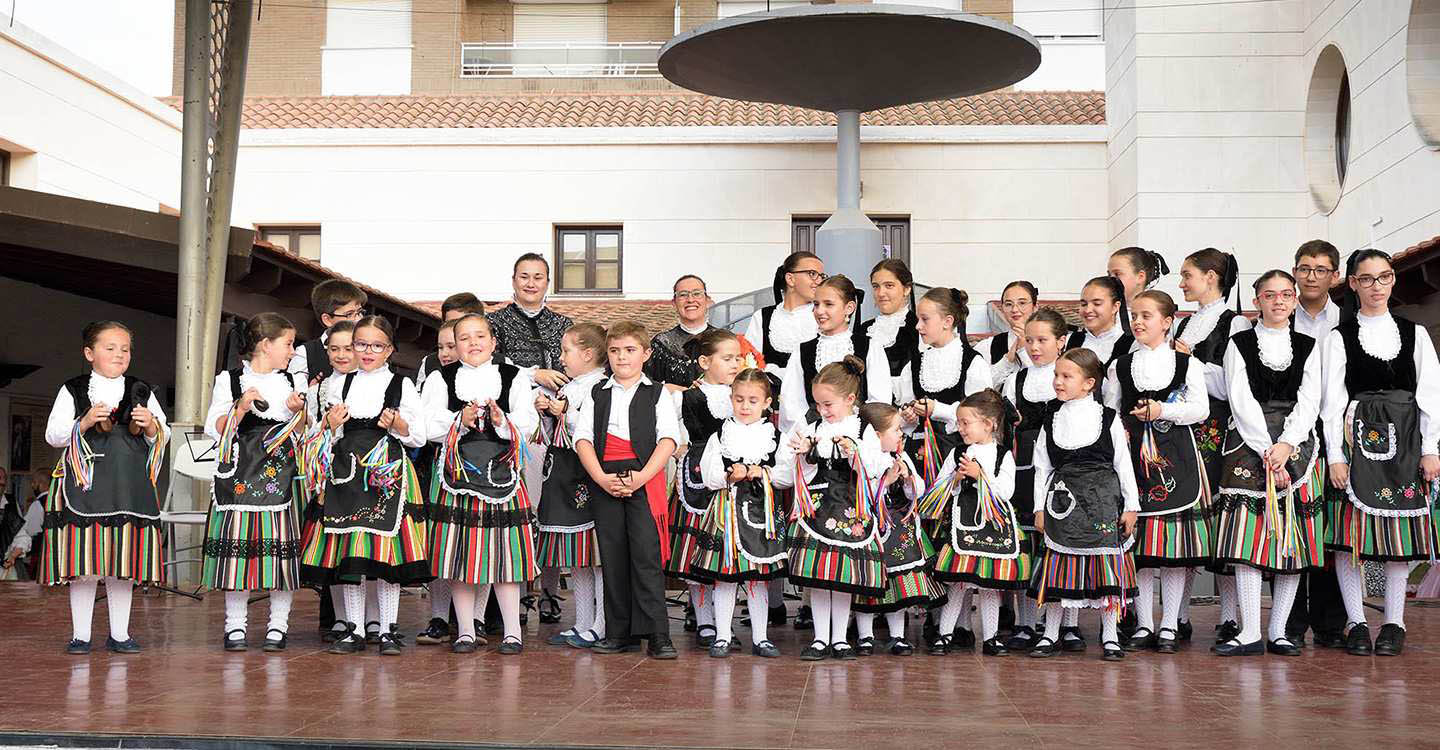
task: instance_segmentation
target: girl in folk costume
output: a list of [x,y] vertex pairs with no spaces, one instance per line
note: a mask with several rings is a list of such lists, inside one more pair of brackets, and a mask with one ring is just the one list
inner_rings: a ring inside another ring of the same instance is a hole
[[1110,255],[1107,267],[1107,274],[1121,282],[1127,304],[1132,303],[1139,293],[1150,288],[1163,276],[1170,272],[1168,265],[1161,254],[1138,247],[1121,248]]
[[[1210,561],[1213,545],[1210,529],[1202,510],[1209,504],[1209,492],[1193,429],[1207,417],[1209,401],[1201,362],[1170,347],[1168,338],[1177,308],[1169,295],[1156,289],[1138,293],[1131,309],[1132,329],[1139,345],[1134,352],[1120,356],[1110,367],[1103,389],[1105,405],[1119,413],[1129,439],[1128,446],[1141,501],[1134,554],[1137,571],[1137,628],[1124,644],[1129,651],[1155,648],[1163,653],[1175,653],[1178,641],[1178,620],[1187,571]],[[1163,615],[1158,633],[1152,620],[1156,574],[1161,580]]]
[[697,617],[697,646],[708,650],[716,641],[717,634],[714,590],[710,579],[690,575],[690,564],[705,533],[701,521],[709,507],[714,491],[707,486],[701,474],[701,457],[710,438],[732,413],[730,385],[741,369],[741,355],[738,337],[728,330],[714,327],[686,344],[687,352],[698,360],[702,373],[698,386],[680,393],[680,413],[686,452],[679,460],[675,488],[670,499],[670,554],[664,568],[667,575],[689,580],[690,600]]
[[[1026,351],[1030,363],[1007,379],[1003,394],[1020,416],[1014,432],[1014,451],[1016,470],[1014,492],[1010,499],[1023,535],[1021,539],[1022,553],[1037,561],[1043,553],[1043,538],[1034,527],[1035,502],[1033,458],[1036,440],[1050,410],[1058,406],[1054,389],[1054,369],[1069,332],[1068,324],[1060,314],[1051,308],[1043,308],[1034,312],[1025,325]],[[1039,637],[1035,629],[1038,619],[1034,600],[1020,592],[1016,592],[1016,624],[1011,637],[1005,644],[1007,651],[1028,651]]]
[[356,323],[352,343],[359,362],[359,370],[339,377],[340,401],[326,410],[320,448],[314,450],[311,468],[311,485],[324,488],[324,509],[320,525],[305,541],[301,558],[302,572],[308,581],[329,585],[343,583],[347,633],[332,644],[331,653],[351,653],[363,650],[366,644],[361,630],[365,611],[364,579],[376,580],[382,655],[398,655],[403,645],[394,631],[401,585],[423,583],[432,578],[426,556],[424,509],[419,483],[405,449],[423,446],[425,425],[419,396],[410,380],[392,372],[387,363],[393,351],[393,329],[386,319],[369,315]]
[[[416,643],[422,645],[436,645],[451,641],[450,621],[452,610],[452,594],[450,580],[436,578],[427,585],[430,601],[431,617],[425,630],[416,635]],[[431,440],[419,449],[415,459],[416,471],[422,482],[427,508],[427,520],[430,514],[429,502],[432,495],[434,483],[439,482],[436,467],[441,445]],[[437,333],[437,345],[433,368],[443,367],[458,361],[455,338],[455,325],[460,317],[452,317],[441,325]],[[476,627],[476,641],[478,645],[486,645],[483,628]],[[485,602],[479,602],[472,619],[479,620],[483,614]],[[442,306],[442,316],[453,314],[446,306]],[[419,384],[423,403],[425,382]],[[461,317],[470,313],[458,312]],[[426,375],[423,367],[420,375]],[[461,295],[452,295],[452,299]]]
[[591,397],[592,390],[605,377],[605,330],[594,323],[578,323],[571,326],[562,337],[560,362],[569,380],[554,397],[537,392],[535,404],[538,410],[556,420],[544,466],[544,481],[538,513],[537,556],[541,567],[568,568],[575,600],[575,625],[548,639],[551,645],[568,645],[574,648],[588,648],[605,637],[603,580],[588,486],[571,438],[578,422],[580,409]]
[[816,338],[799,345],[794,355],[790,357],[781,381],[779,427],[785,432],[798,424],[816,421],[815,401],[809,387],[820,369],[853,354],[865,364],[864,386],[860,394],[862,402],[870,401],[888,403],[892,400],[891,381],[887,355],[883,347],[872,346],[870,337],[851,332],[850,324],[863,295],[845,275],[835,275],[821,283],[815,294],[813,307],[818,333]]
[[1388,255],[1369,248],[1350,255],[1346,270],[1353,313],[1343,314],[1341,324],[1325,339],[1325,392],[1322,409],[1330,483],[1345,494],[1332,496],[1327,544],[1336,550],[1336,569],[1350,625],[1346,637],[1347,652],[1360,656],[1373,652],[1364,610],[1360,560],[1383,561],[1386,581],[1385,624],[1372,645],[1376,655],[1399,655],[1405,642],[1404,608],[1409,561],[1431,559],[1437,554],[1433,510],[1440,470],[1440,363],[1426,329],[1390,313],[1389,302],[1396,276]]
[[1044,536],[1046,549],[1030,588],[1031,593],[1046,610],[1046,632],[1029,653],[1033,657],[1053,657],[1058,651],[1063,610],[1094,607],[1102,610],[1102,658],[1111,662],[1125,657],[1117,632],[1118,613],[1135,594],[1133,562],[1129,553],[1140,504],[1124,428],[1115,412],[1099,403],[1092,395],[1105,374],[1100,358],[1086,348],[1066,351],[1056,363],[1054,387],[1061,406],[1049,415],[1036,442],[1034,492],[1042,507],[1036,511],[1036,526]]
[[1027,355],[1024,326],[1038,306],[1038,289],[1030,281],[1018,280],[1009,283],[1002,292],[1001,310],[1011,329],[994,336],[987,342],[993,387],[1000,390],[1011,375],[1029,364]]
[[787,569],[784,511],[772,476],[779,447],[779,434],[765,413],[771,401],[769,378],[759,369],[746,369],[737,375],[730,386],[731,415],[704,443],[699,464],[705,487],[716,492],[700,521],[700,535],[689,565],[690,578],[712,581],[717,634],[709,649],[710,657],[728,658],[733,637],[732,622],[738,586],[745,584],[751,615],[752,654],[768,658],[779,657],[779,649],[767,638],[768,582],[785,577]]
[[[1191,253],[1182,264],[1180,284],[1185,300],[1199,304],[1197,311],[1180,322],[1175,332],[1174,346],[1177,351],[1193,355],[1204,369],[1206,386],[1210,402],[1209,416],[1197,429],[1197,440],[1213,499],[1220,489],[1223,459],[1222,448],[1230,417],[1223,361],[1231,335],[1250,327],[1248,321],[1235,311],[1227,308],[1225,302],[1238,277],[1238,264],[1233,256],[1212,248]],[[1212,562],[1209,568],[1217,574],[1216,585],[1219,592],[1221,612],[1216,643],[1224,643],[1238,634],[1236,589],[1233,568]],[[1212,539],[1218,531],[1219,507],[1212,503],[1202,510],[1211,526]],[[1186,609],[1182,604],[1180,635],[1182,640],[1188,639],[1189,624]],[[1187,580],[1185,599],[1189,599],[1191,579]]]
[[1016,479],[1015,460],[1009,449],[1010,427],[1016,419],[1012,406],[996,391],[988,389],[967,397],[960,405],[957,416],[965,446],[962,454],[948,455],[941,482],[927,494],[920,512],[948,518],[948,529],[942,529],[944,542],[934,560],[935,577],[950,584],[949,602],[942,611],[937,639],[930,644],[930,654],[944,655],[950,651],[953,630],[962,613],[960,589],[971,586],[979,589],[982,653],[993,657],[1009,654],[1006,644],[997,637],[1002,592],[1024,590],[1029,584],[1033,560],[1027,548],[1014,506],[1010,502]]
[[289,617],[294,591],[300,584],[299,567],[300,538],[293,499],[294,483],[302,465],[305,414],[303,377],[285,371],[294,350],[295,327],[285,318],[275,313],[263,313],[251,318],[244,327],[242,355],[247,358],[243,366],[217,375],[205,424],[206,433],[219,441],[218,458],[212,490],[213,500],[207,522],[202,580],[205,586],[225,592],[225,619],[222,645],[226,651],[246,651],[247,606],[250,590],[270,591],[270,616],[263,650],[278,651],[286,649]]
[[821,422],[799,424],[787,436],[777,459],[776,484],[796,486],[789,537],[789,576],[792,583],[809,588],[814,616],[814,641],[802,651],[801,660],[820,660],[832,655],[838,659],[855,659],[855,649],[845,639],[853,595],[882,596],[886,585],[882,546],[871,496],[874,481],[894,482],[899,471],[888,457],[863,455],[859,448],[861,428],[855,410],[865,365],[851,354],[839,362],[826,365],[817,376],[812,387]]
[[110,626],[107,648],[115,653],[134,654],[142,649],[128,633],[133,585],[163,582],[163,546],[156,484],[163,461],[168,434],[165,417],[149,385],[126,374],[132,358],[132,336],[129,329],[117,321],[89,323],[82,332],[83,353],[92,371],[66,381],[58,392],[46,425],[46,443],[64,451],[54,470],[45,508],[38,580],[44,585],[69,584],[73,635],[66,652],[78,655],[89,654],[94,603],[99,580],[105,580]]
[[1092,278],[1082,289],[1080,313],[1083,329],[1072,333],[1066,344],[1066,349],[1085,348],[1096,354],[1102,365],[1107,368],[1118,357],[1129,352],[1135,345],[1134,335],[1128,329],[1129,319],[1123,283],[1109,275]]
[[1303,569],[1323,567],[1324,481],[1314,427],[1323,393],[1321,355],[1314,339],[1291,330],[1290,318],[1297,306],[1296,282],[1286,271],[1271,270],[1255,281],[1255,303],[1262,316],[1257,326],[1234,335],[1224,357],[1233,422],[1226,440],[1224,470],[1218,501],[1222,509],[1215,559],[1235,564],[1242,631],[1236,640],[1217,645],[1216,652],[1225,655],[1260,654],[1260,592],[1262,572],[1274,574],[1268,648],[1271,653],[1298,657],[1301,649],[1286,636],[1287,623]]
[[895,656],[907,656],[914,653],[914,648],[905,637],[905,610],[911,606],[936,607],[945,602],[944,587],[935,580],[928,567],[935,550],[921,528],[916,504],[925,491],[923,479],[903,450],[904,435],[898,409],[891,404],[869,403],[859,407],[862,435],[860,446],[862,457],[869,456],[872,464],[883,463],[888,457],[895,467],[893,478],[880,489],[876,510],[881,526],[881,540],[887,577],[885,594],[881,597],[858,597],[854,602],[858,633],[857,652],[863,656],[874,652],[874,614],[885,613],[890,639],[884,648]]
[[[493,585],[505,627],[498,653],[510,656],[521,652],[520,600],[524,584],[538,575],[533,532],[534,515],[524,477],[525,442],[539,425],[531,381],[526,371],[513,365],[494,363],[495,341],[489,321],[480,315],[466,315],[455,327],[458,360],[428,376],[422,402],[427,434],[442,444],[437,481],[432,487],[429,539],[430,575],[450,581],[456,613],[473,613],[477,600],[484,601]],[[458,618],[459,634],[451,648],[455,653],[472,653],[476,647],[473,618]]]
[[914,308],[913,277],[905,262],[895,258],[888,258],[875,265],[869,278],[878,316],[858,325],[856,331],[884,349],[890,372],[892,393],[897,392],[905,366],[919,349],[920,339],[916,327],[917,320]]
[[765,371],[770,375],[778,395],[778,387],[790,357],[800,344],[816,337],[817,331],[812,305],[817,288],[825,278],[823,262],[813,252],[799,251],[789,255],[775,272],[772,290],[776,304],[761,308],[751,319],[744,336],[750,346],[762,353]]

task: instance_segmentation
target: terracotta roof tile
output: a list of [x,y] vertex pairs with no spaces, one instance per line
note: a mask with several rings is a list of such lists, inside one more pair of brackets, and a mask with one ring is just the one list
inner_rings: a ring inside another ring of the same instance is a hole
[[350,282],[362,289],[370,300],[383,300],[393,306],[409,309],[420,315],[432,317],[439,320],[439,302],[432,308],[422,303],[408,302],[378,289],[345,276],[314,260],[303,258],[269,242],[256,238],[253,243],[253,250],[262,252],[272,257],[309,268],[326,277]]
[[[766,103],[745,102],[689,93],[611,93],[593,94],[354,97],[248,97],[243,117],[243,127],[257,129],[292,128],[479,128],[695,126],[832,126],[836,120],[831,113]],[[1097,125],[1105,123],[1105,96],[1103,92],[994,92],[977,96],[907,105],[862,114],[862,125]],[[182,104],[176,96],[164,100],[178,110]]]
[[1392,262],[1405,260],[1407,265],[1412,262],[1421,260],[1425,256],[1433,253],[1440,252],[1440,235],[1420,242],[1397,253],[1392,256]]
[[[679,321],[670,300],[573,300],[561,298],[548,298],[546,304],[552,309],[577,321],[593,322],[605,326],[623,319],[631,319],[644,325],[653,335],[672,327]],[[438,316],[440,312],[441,300],[412,302],[414,306]],[[485,302],[487,309],[492,312],[510,304],[510,300]]]

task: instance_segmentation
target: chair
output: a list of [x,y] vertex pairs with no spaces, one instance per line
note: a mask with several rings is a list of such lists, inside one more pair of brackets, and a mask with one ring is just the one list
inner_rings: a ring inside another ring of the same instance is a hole
[[[204,434],[201,428],[181,432],[186,444],[174,451],[171,457],[171,471],[164,504],[161,513],[161,523],[165,527],[166,569],[187,564],[201,564],[204,556],[194,555],[183,558],[178,557],[183,553],[201,550],[203,543],[178,548],[175,533],[179,526],[203,526],[207,523],[208,508],[201,510],[175,510],[176,487],[182,482],[212,482],[218,464],[216,441]],[[192,593],[169,587],[159,587],[170,592],[200,600],[199,587]],[[186,491],[183,496],[191,497],[193,493]]]

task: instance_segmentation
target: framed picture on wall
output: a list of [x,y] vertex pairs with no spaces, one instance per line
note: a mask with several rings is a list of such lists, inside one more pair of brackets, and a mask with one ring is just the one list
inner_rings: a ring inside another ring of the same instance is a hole
[[32,450],[33,420],[30,415],[13,414],[11,418],[10,433],[10,467],[12,472],[28,472],[32,470]]

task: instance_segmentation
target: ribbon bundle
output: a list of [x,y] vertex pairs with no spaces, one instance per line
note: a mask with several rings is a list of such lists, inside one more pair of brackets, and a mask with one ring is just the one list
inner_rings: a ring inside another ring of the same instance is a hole
[[360,460],[360,466],[366,470],[367,484],[373,488],[387,490],[401,479],[404,466],[404,453],[400,450],[400,456],[390,460],[390,439],[386,437],[379,440]]
[[916,503],[916,513],[921,519],[934,521],[941,519],[951,497],[956,491],[963,476],[957,471],[953,471],[947,475],[939,478],[932,483],[927,483],[929,489]]
[[333,435],[330,430],[318,426],[306,435],[296,455],[304,457],[301,469],[311,493],[322,492],[326,483],[333,474]]
[[233,464],[235,457],[235,443],[242,416],[239,406],[239,401],[236,401],[228,413],[218,446],[217,453],[217,463],[222,466]]
[[874,482],[868,480],[858,446],[850,458],[851,468],[856,477],[855,498],[855,512],[856,518],[862,521],[868,520],[873,515],[878,516],[879,522],[883,524],[887,516],[879,490],[878,483],[883,476]]
[[94,462],[95,454],[85,439],[77,421],[72,429],[69,447],[66,453],[66,459],[69,465],[69,470],[78,485],[84,490],[88,491],[93,483]]
[[1160,451],[1153,427],[1153,422],[1146,422],[1140,444],[1139,451],[1147,480],[1150,476],[1150,471],[1153,466],[1157,471],[1164,465],[1165,460]]
[[921,455],[922,462],[921,473],[927,487],[932,487],[935,483],[942,464],[942,458],[939,444],[931,418],[927,415],[924,419]]
[[1283,506],[1274,472],[1266,469],[1266,502],[1264,521],[1271,537],[1281,539],[1281,554],[1288,557],[1296,547],[1299,531],[1295,505],[1293,484],[1287,486],[1284,491]]
[[795,460],[794,504],[793,517],[811,517],[817,511],[817,507],[812,498],[804,472],[803,461]]

